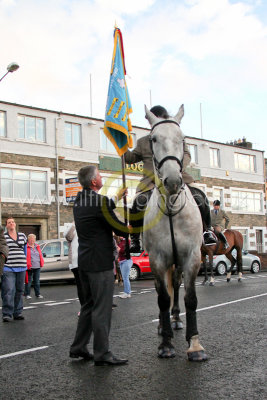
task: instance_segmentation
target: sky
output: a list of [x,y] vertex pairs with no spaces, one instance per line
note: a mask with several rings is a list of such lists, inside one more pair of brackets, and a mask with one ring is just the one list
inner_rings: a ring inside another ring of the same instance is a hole
[[98,118],[104,119],[113,47],[113,34],[115,23],[121,29],[124,43],[127,82],[133,110],[131,115],[132,125],[149,127],[144,115],[144,106],[164,105],[172,116],[178,111],[180,105],[184,104],[185,114],[181,127],[185,135],[224,143],[245,137],[247,141],[252,142],[255,149],[267,151],[267,1],[263,0],[86,0],[0,0],[0,35],[2,45],[0,55],[0,78],[5,74],[7,65],[15,60],[21,67],[15,72],[8,74],[0,83],[0,100]]

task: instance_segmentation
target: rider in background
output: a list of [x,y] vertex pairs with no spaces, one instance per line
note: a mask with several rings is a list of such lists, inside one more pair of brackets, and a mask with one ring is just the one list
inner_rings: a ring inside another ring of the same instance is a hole
[[[213,203],[214,208],[211,212],[211,224],[214,229],[214,231],[218,238],[223,242],[225,250],[226,249],[230,246],[229,245],[225,236],[222,231],[228,227],[230,220],[227,214],[226,214],[224,210],[220,209],[220,201],[216,199]],[[225,226],[223,226],[223,220],[225,220]]]
[[[140,237],[140,233],[142,230],[144,213],[149,200],[155,185],[154,170],[152,157],[152,153],[149,139],[151,134],[149,134],[137,140],[137,145],[133,151],[128,150],[125,154],[125,163],[132,164],[142,161],[144,163],[143,167],[144,173],[142,179],[137,187],[136,194],[130,213],[130,223],[133,228],[139,232],[131,234],[131,245],[130,252],[135,253],[141,252]],[[183,167],[182,174],[183,182],[187,184],[199,208],[203,222],[205,243],[210,243],[214,241],[213,237],[210,231],[211,229],[210,209],[208,200],[205,194],[198,188],[190,186],[194,181],[193,177],[185,171],[186,167],[190,164],[191,158],[190,152],[186,143],[185,142],[184,150]],[[157,117],[163,119],[171,118],[164,107],[158,105],[151,108],[151,112]],[[140,213],[138,219],[137,218],[137,213]]]

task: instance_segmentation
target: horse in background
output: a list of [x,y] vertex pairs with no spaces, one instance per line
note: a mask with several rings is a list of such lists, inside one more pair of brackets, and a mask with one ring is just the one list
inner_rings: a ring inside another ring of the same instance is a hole
[[[175,117],[165,120],[158,118],[145,107],[146,116],[151,126],[151,134],[150,143],[153,157],[155,177],[155,187],[148,203],[144,218],[143,239],[144,248],[149,253],[150,265],[155,278],[155,285],[158,296],[162,342],[158,348],[158,357],[163,358],[175,357],[175,351],[171,341],[173,334],[170,317],[170,311],[173,295],[177,296],[177,303],[172,310],[180,323],[179,292],[183,273],[184,277],[186,320],[186,337],[189,347],[187,351],[188,361],[203,361],[208,358],[199,341],[196,316],[197,300],[195,282],[200,267],[201,255],[200,249],[202,241],[202,222],[199,210],[188,187],[183,182],[181,173],[183,166],[184,144],[184,137],[180,128],[180,123],[184,113],[183,104]],[[177,283],[175,290],[173,286],[173,282]]]
[[[204,286],[208,281],[206,255],[209,259],[209,263],[208,263],[211,276],[209,285],[214,287],[213,255],[219,255],[223,254],[231,261],[231,266],[229,272],[227,272],[227,282],[230,282],[231,278],[231,275],[233,271],[233,267],[237,264],[238,278],[238,282],[241,282],[242,278],[242,258],[243,238],[242,234],[238,230],[227,229],[224,233],[229,245],[227,249],[224,248],[224,244],[218,240],[217,243],[210,245],[202,244],[201,249],[201,256],[203,264],[205,277],[202,283]],[[237,256],[235,259],[231,253],[235,248],[237,252]]]

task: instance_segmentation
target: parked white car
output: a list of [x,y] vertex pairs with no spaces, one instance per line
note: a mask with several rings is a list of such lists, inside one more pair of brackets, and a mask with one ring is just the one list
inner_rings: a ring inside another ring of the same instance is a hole
[[[253,273],[258,273],[261,269],[261,262],[259,257],[252,254],[245,250],[242,250],[242,255],[243,271],[250,271]],[[213,268],[218,275],[222,275],[226,274],[227,271],[229,271],[231,264],[227,257],[224,255],[216,255],[214,256],[213,257]],[[232,254],[236,259],[236,250],[233,250]],[[236,264],[233,270],[234,271],[236,271]]]

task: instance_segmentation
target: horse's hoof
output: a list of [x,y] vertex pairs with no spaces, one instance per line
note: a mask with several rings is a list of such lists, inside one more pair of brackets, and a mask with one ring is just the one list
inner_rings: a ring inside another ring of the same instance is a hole
[[188,360],[191,361],[206,361],[208,359],[206,354],[204,350],[199,350],[201,351],[189,352],[187,353],[188,357]]
[[160,335],[161,337],[162,333],[162,328],[160,327],[158,327],[158,335]]
[[163,346],[165,347],[159,348],[158,355],[159,358],[171,358],[175,357],[175,351],[173,347]]
[[177,330],[183,329],[183,322],[181,321],[172,321],[172,325],[171,323],[172,329]]
[[206,285],[208,281],[206,280],[205,279],[202,283],[203,287],[204,286]]
[[211,282],[210,281],[209,286],[215,286],[214,280],[213,282]]
[[238,278],[238,282],[242,282],[242,279],[240,278]]
[[231,282],[230,281],[230,278],[227,278],[227,283]]

